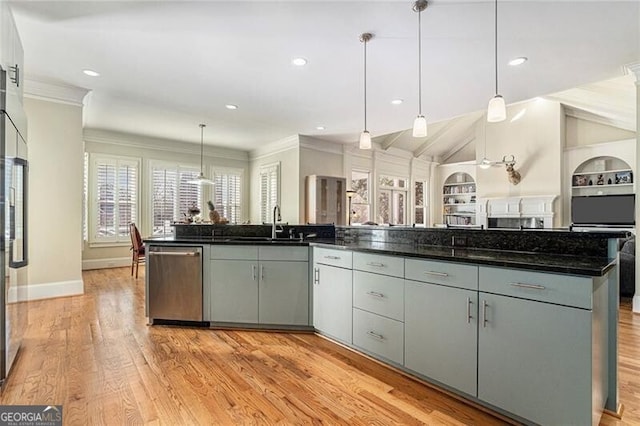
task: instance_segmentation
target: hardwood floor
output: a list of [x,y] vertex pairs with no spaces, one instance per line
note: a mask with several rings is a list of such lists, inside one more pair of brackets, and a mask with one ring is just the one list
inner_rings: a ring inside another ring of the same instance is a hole
[[[21,354],[0,400],[0,404],[63,404],[64,424],[165,424],[169,425],[273,423],[288,424],[380,424],[481,425],[504,424],[502,420],[470,406],[318,336],[311,334],[208,330],[146,325],[144,314],[144,273],[142,268],[139,280],[131,278],[128,267],[84,272],[85,295],[31,302],[29,306],[29,326]],[[621,400],[626,406],[622,421],[604,415],[602,425],[640,424],[640,316],[631,314],[628,302],[621,310],[620,333],[621,338],[620,361]]]

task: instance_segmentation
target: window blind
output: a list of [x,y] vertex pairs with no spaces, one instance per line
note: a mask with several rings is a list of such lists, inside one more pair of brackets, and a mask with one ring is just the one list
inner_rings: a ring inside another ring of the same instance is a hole
[[221,216],[227,218],[230,223],[237,223],[241,222],[242,179],[241,171],[216,171],[214,174],[214,205]]
[[174,165],[168,166],[155,165],[151,170],[151,195],[152,233],[155,235],[171,233],[171,223],[182,220],[192,205],[202,208],[202,188],[198,185],[188,183],[188,181],[196,178],[200,172],[192,168]]
[[279,202],[279,164],[262,167],[260,173],[260,219],[263,223],[272,221],[273,209]]

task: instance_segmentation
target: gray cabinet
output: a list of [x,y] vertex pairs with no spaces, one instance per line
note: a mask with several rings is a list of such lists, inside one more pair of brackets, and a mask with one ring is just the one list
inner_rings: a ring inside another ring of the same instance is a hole
[[406,280],[405,288],[405,367],[415,372],[472,396],[476,396],[477,350],[477,321],[478,295],[476,291]]
[[579,277],[487,267],[481,267],[479,277],[478,376],[478,399],[539,424],[598,424],[607,395],[607,332],[606,321],[607,287],[604,278]]
[[347,211],[346,204],[346,179],[341,177],[333,177],[325,176],[311,175],[306,177],[306,222],[314,224],[331,223],[338,225],[345,225]]
[[351,266],[352,262],[352,252],[319,248],[314,248],[313,295],[313,324],[316,330],[325,335],[347,344],[352,344],[352,305],[353,291]]
[[210,317],[213,322],[246,323],[273,325],[309,326],[309,290],[308,267],[308,247],[300,247],[213,246],[211,250],[210,279],[211,290]]

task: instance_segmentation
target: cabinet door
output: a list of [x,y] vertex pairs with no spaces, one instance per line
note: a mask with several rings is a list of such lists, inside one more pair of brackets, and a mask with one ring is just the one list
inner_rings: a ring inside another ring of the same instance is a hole
[[259,307],[259,323],[264,324],[309,325],[309,294],[308,271],[308,262],[266,261],[260,261]]
[[471,395],[476,396],[478,295],[474,291],[406,280],[405,285],[405,367],[423,375]]
[[314,271],[313,300],[314,327],[323,334],[348,344],[352,344],[352,270],[319,264],[315,264]]
[[211,302],[210,306],[211,312],[211,320],[219,322],[258,323],[258,265],[257,261],[237,260],[211,260]]
[[480,292],[478,358],[478,398],[484,401],[539,424],[575,424],[586,425],[592,423],[591,330],[591,312],[587,310],[490,294]]

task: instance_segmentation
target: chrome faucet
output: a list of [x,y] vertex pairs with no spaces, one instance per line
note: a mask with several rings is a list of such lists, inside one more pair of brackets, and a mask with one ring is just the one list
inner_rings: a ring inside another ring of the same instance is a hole
[[281,215],[280,208],[277,204],[274,206],[273,213],[272,229],[271,238],[276,240],[276,236],[277,232],[281,232],[283,231],[277,231],[276,226],[276,221],[279,222],[281,221]]

